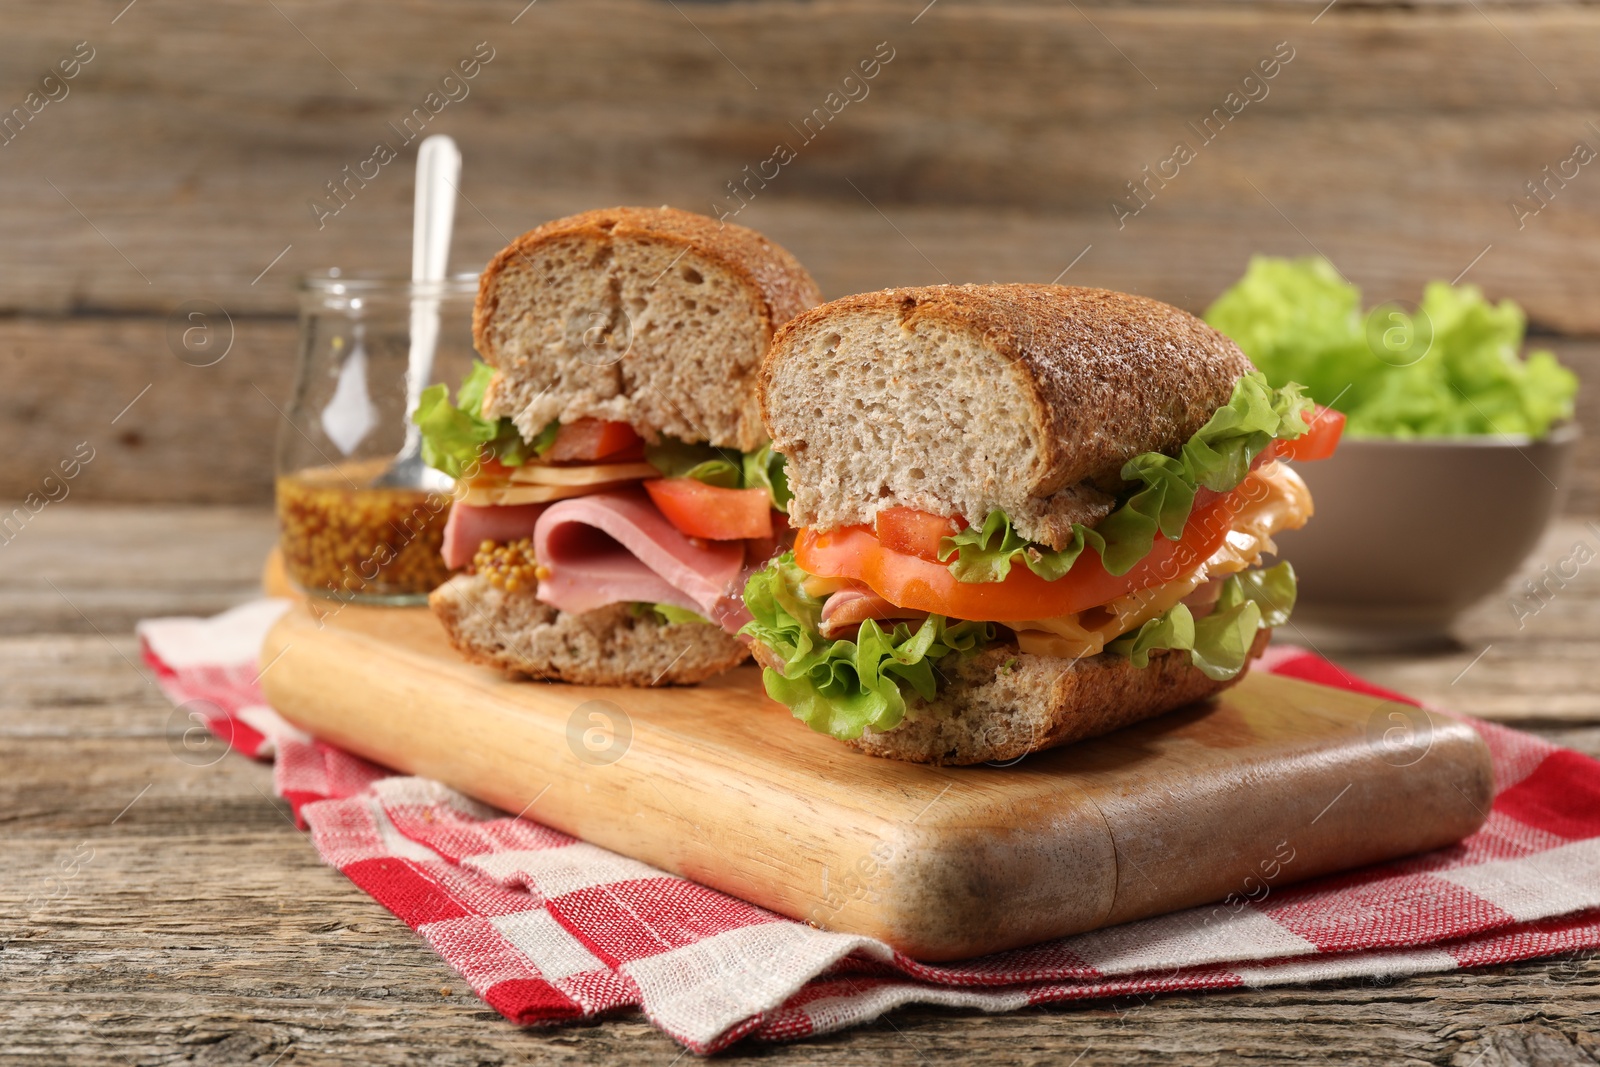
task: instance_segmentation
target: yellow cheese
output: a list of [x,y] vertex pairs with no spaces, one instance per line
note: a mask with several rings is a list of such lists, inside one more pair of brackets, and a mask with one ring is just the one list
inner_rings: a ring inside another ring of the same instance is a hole
[[513,468],[510,474],[511,482],[561,486],[591,486],[607,483],[659,477],[661,473],[648,463],[600,464],[561,467],[532,463]]
[[1254,564],[1262,554],[1275,554],[1277,550],[1271,535],[1283,530],[1300,528],[1313,516],[1314,508],[1310,493],[1302,479],[1288,465],[1275,461],[1262,466],[1245,486],[1245,502],[1235,515],[1224,543],[1206,563],[1207,571],[1214,576],[1239,572]]
[[1055,618],[1010,624],[1016,629],[1020,646],[1024,652],[1068,658],[1098,654],[1111,640],[1166,612],[1206,580],[1206,568],[1201,566],[1187,576],[1161,586],[1136,591],[1103,606]]
[[1011,624],[1023,653],[1073,659],[1100,653],[1109,642],[1170,609],[1207,580],[1247,569],[1263,554],[1277,551],[1271,535],[1284,529],[1300,528],[1312,515],[1313,507],[1309,491],[1298,475],[1283,463],[1274,462],[1263,465],[1247,485],[1242,506],[1236,513],[1222,546],[1205,562],[1189,574],[1164,585],[1134,592],[1102,606],[1054,618]]
[[465,504],[477,506],[500,505],[513,505],[549,502],[584,495],[625,484],[619,481],[594,485],[562,486],[504,483],[497,485],[468,485],[458,498]]
[[819,576],[812,576],[808,575],[801,584],[803,591],[809,596],[823,599],[843,589],[857,587],[851,579],[841,577]]

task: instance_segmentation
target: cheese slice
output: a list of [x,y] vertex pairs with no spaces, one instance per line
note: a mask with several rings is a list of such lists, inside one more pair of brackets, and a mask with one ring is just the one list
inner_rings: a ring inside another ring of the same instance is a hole
[[1032,654],[1071,658],[1099,654],[1111,640],[1166,612],[1207,580],[1207,569],[1203,564],[1188,575],[1166,584],[1133,592],[1104,606],[1045,620],[1036,620],[1013,624],[1022,651]]
[[1244,487],[1244,504],[1236,514],[1223,544],[1205,564],[1212,576],[1236,573],[1253,565],[1262,554],[1277,554],[1272,535],[1283,530],[1300,528],[1312,517],[1314,510],[1312,498],[1303,480],[1286,464],[1275,461],[1259,468]]
[[467,486],[458,499],[469,505],[480,506],[543,503],[585,495],[626,484],[622,482],[607,482],[598,484],[565,486],[506,483],[495,485],[476,484]]
[[1106,644],[1165,612],[1208,580],[1247,569],[1264,554],[1277,552],[1271,534],[1303,526],[1313,513],[1312,498],[1302,479],[1288,465],[1274,461],[1257,469],[1243,487],[1243,501],[1224,540],[1214,554],[1192,572],[1162,586],[1136,591],[1102,606],[1054,618],[1012,624],[1022,653],[1073,659],[1100,653]]
[[859,588],[858,584],[850,579],[842,577],[808,575],[801,584],[803,590],[808,596],[824,599],[836,592],[850,588]]
[[599,464],[562,467],[531,463],[513,468],[509,476],[511,482],[558,486],[592,486],[623,481],[660,477],[660,472],[648,463]]

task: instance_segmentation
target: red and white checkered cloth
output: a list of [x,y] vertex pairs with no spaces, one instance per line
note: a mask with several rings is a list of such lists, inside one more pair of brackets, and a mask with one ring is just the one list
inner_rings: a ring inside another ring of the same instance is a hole
[[[211,620],[173,619],[141,623],[145,657],[171,699],[240,753],[275,762],[275,788],[293,807],[323,857],[419,933],[491,1006],[519,1024],[554,1023],[637,1006],[658,1026],[697,1054],[714,1052],[748,1036],[770,1041],[792,1040],[864,1023],[901,1004],[919,1002],[1001,1011],[1056,1001],[1435,972],[1600,947],[1600,763],[1521,732],[1473,721],[1493,754],[1497,794],[1485,827],[1460,844],[1428,854],[1270,891],[1258,904],[1200,908],[955,964],[921,964],[869,938],[817,930],[523,819],[509,817],[430,780],[400,776],[300,733],[263,704],[255,652],[285,601],[252,603]],[[1298,649],[1276,648],[1262,664],[1272,672],[1403,700]]]

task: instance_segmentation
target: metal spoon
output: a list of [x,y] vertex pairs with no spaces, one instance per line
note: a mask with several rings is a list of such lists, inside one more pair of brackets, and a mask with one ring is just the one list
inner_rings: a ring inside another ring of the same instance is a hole
[[443,281],[447,268],[457,190],[461,167],[461,153],[452,138],[441,134],[426,138],[419,147],[414,209],[410,343],[406,381],[405,438],[401,451],[389,468],[373,482],[374,488],[415,488],[444,491],[453,485],[448,476],[423,464],[420,453],[422,435],[412,419],[422,392],[429,384],[439,333],[439,296],[426,294]]

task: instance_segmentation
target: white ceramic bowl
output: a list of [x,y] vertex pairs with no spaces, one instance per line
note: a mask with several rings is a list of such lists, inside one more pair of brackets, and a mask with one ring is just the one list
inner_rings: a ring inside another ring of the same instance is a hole
[[1572,453],[1580,434],[1576,424],[1565,424],[1539,440],[1492,436],[1409,440],[1346,438],[1328,460],[1295,465],[1314,496],[1315,515],[1305,528],[1277,536],[1281,558],[1291,561],[1299,580],[1299,599],[1284,640],[1310,640],[1321,649],[1384,649],[1448,643],[1450,624],[1460,612],[1501,587],[1530,553],[1564,500]]

